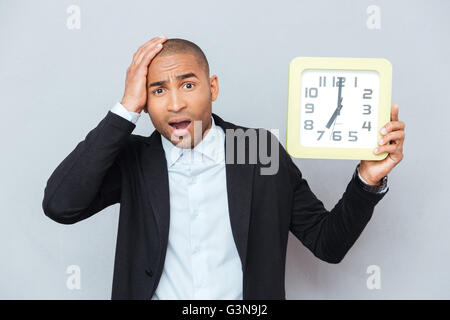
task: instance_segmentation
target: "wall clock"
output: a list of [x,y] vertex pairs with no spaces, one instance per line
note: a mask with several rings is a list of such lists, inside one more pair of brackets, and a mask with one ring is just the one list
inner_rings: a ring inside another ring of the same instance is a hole
[[380,129],[390,121],[390,116],[392,81],[392,65],[388,60],[381,58],[338,58],[316,57],[296,57],[290,63],[289,67],[286,148],[291,157],[301,158],[351,159],[362,160],[383,160],[389,153],[374,154],[373,150],[378,146],[377,141],[381,138]]

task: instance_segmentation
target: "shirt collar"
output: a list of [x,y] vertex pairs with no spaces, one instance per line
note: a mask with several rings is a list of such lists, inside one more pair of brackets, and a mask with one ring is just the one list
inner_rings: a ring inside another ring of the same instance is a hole
[[161,134],[162,143],[166,158],[168,168],[172,166],[181,156],[186,157],[192,161],[202,161],[205,155],[209,160],[216,161],[221,161],[224,157],[224,134],[216,125],[213,117],[210,118],[212,123],[210,129],[199,143],[192,149],[181,148],[176,146]]

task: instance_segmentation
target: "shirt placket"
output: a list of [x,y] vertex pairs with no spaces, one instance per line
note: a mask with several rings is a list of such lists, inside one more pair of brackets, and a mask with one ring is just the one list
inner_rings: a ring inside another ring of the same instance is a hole
[[190,233],[190,242],[192,266],[193,278],[193,299],[201,299],[205,296],[207,271],[207,267],[205,254],[205,249],[204,232],[199,210],[200,206],[199,192],[200,192],[197,182],[197,178],[198,173],[196,170],[196,164],[190,162],[187,169],[188,175],[188,184],[189,209]]

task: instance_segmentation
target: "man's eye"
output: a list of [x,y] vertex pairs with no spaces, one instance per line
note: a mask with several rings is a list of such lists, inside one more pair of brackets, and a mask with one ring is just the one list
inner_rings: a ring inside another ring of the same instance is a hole
[[[159,88],[155,90],[154,89],[153,94],[157,94],[162,93],[163,88]],[[188,85],[189,87],[186,88],[191,89],[196,85],[194,83],[185,83],[184,86]]]

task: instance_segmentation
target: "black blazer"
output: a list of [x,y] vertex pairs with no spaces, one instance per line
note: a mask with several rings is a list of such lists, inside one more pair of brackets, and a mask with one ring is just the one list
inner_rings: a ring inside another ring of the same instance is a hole
[[[42,206],[46,216],[59,223],[72,224],[87,218],[113,204],[120,203],[120,210],[112,290],[112,299],[151,299],[158,285],[163,268],[168,241],[170,211],[168,173],[164,150],[162,146],[160,133],[156,130],[148,137],[130,134],[136,126],[131,122],[109,111],[100,122],[57,167],[48,180],[44,193]],[[385,195],[368,192],[357,183],[358,176],[353,175],[342,197],[331,211],[327,211],[322,203],[314,194],[287,152],[277,140],[279,151],[279,169],[276,175],[260,175],[260,169],[265,166],[258,156],[257,163],[226,163],[226,178],[230,219],[234,240],[242,263],[243,279],[243,299],[285,299],[285,263],[289,230],[318,258],[330,263],[339,263],[357,239],[371,217],[375,206]],[[225,129],[248,129],[225,121],[213,113],[215,124]],[[258,128],[258,133],[275,136],[266,130]]]

